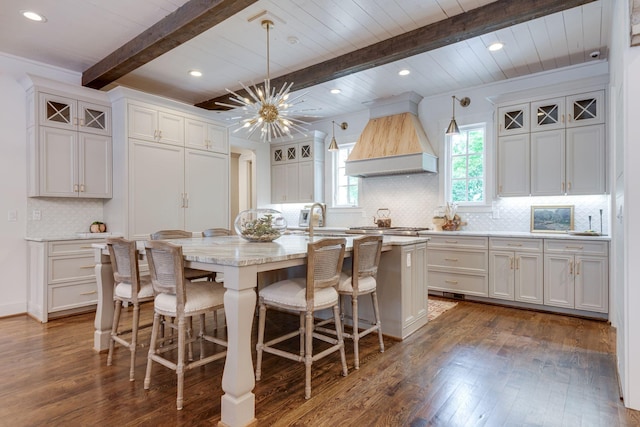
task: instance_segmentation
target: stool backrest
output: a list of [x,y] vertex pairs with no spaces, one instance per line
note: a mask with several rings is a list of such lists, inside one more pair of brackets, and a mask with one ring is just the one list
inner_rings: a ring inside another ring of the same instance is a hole
[[313,243],[308,243],[307,285],[306,294],[307,303],[312,302],[315,288],[335,287],[339,283],[340,275],[343,263],[346,244],[346,239],[342,238],[326,238]]
[[137,302],[137,297],[140,290],[140,279],[138,265],[136,242],[119,237],[106,238],[107,247],[109,251],[111,263],[113,271],[114,279],[116,283],[127,283],[131,285],[131,297],[133,302]]
[[[161,230],[151,234],[151,240],[161,240],[176,239],[187,238],[198,237],[191,232],[183,230]],[[202,237],[201,233],[199,237]]]
[[358,288],[358,279],[369,277],[376,278],[381,252],[383,237],[378,235],[366,236],[353,240],[353,247],[352,274],[352,286],[356,292]]
[[203,231],[203,236],[206,237],[227,236],[231,235],[231,231],[229,229],[223,228],[211,228]]
[[152,285],[156,294],[162,293],[175,294],[177,300],[178,310],[183,309],[186,297],[186,290],[184,274],[184,265],[182,247],[165,241],[146,241],[145,246],[149,267]]

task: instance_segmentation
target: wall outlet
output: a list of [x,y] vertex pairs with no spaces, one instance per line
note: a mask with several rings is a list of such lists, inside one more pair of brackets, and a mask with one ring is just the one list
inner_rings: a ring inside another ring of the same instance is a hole
[[8,221],[13,222],[17,221],[17,210],[9,210],[8,213]]
[[39,210],[33,210],[32,213],[32,220],[36,221],[40,221],[41,219],[41,211]]

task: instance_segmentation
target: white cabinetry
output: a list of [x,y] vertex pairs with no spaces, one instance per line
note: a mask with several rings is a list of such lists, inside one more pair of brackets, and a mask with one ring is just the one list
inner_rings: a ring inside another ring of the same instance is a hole
[[[605,169],[604,90],[559,97],[525,103],[498,107],[499,123],[498,154],[498,195],[503,196],[532,196],[600,194],[605,192]],[[530,117],[526,120],[520,116],[530,112]]]
[[57,87],[48,87],[44,79],[29,78],[28,87],[28,161],[29,165],[28,184],[28,196],[33,197],[43,196],[51,197],[112,198],[112,162],[111,109],[105,95],[89,89],[82,91],[82,97],[66,93],[66,86],[52,82]]
[[608,242],[602,242],[579,240],[560,240],[544,239],[544,301],[545,305],[581,310],[608,313]]
[[97,302],[97,293],[95,273],[94,251],[91,246],[94,243],[103,243],[105,239],[85,239],[81,240],[67,240],[43,242],[33,241],[28,241],[28,295],[27,310],[29,315],[44,323],[50,318],[76,312],[93,310]]
[[272,203],[304,203],[324,200],[324,140],[326,133],[315,131],[308,136],[291,142],[272,144],[271,149],[271,197]]
[[[160,98],[123,88],[117,88],[109,92],[114,101],[114,120],[116,132],[120,132],[116,140],[121,142],[113,148],[118,171],[115,177],[114,199],[105,204],[105,220],[112,229],[122,230],[126,237],[133,239],[147,239],[150,233],[163,229],[182,229],[190,231],[200,231],[214,227],[230,228],[229,213],[229,155],[226,135],[216,137],[221,144],[207,144],[210,129],[225,129],[221,125],[197,115],[197,109]],[[153,124],[156,117],[159,125]],[[166,127],[160,123],[171,123]]]
[[520,134],[506,136],[498,138],[498,194],[501,196],[528,196],[530,192],[530,137],[528,133],[522,133]]
[[382,253],[378,273],[378,295],[380,306],[382,328],[385,335],[403,339],[427,323],[428,300],[427,277],[427,243],[420,243],[415,245],[393,246],[391,250]]
[[151,105],[143,104],[130,104],[128,108],[129,113],[128,128],[128,137],[182,146],[184,145],[184,117],[178,114]]
[[508,300],[538,304],[543,304],[543,250],[542,239],[499,238],[489,237],[489,297]]
[[190,118],[187,118],[185,122],[185,146],[188,147],[202,150],[218,152],[224,154],[228,153],[227,131],[225,127]]
[[488,260],[487,255],[488,237],[470,237],[454,235],[450,236],[432,236],[429,245],[428,267],[429,277],[429,290],[457,293],[469,295],[488,297]]

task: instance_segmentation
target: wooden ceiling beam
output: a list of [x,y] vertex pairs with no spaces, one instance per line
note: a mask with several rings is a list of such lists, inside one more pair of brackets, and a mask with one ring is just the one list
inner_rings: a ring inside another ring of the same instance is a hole
[[[419,54],[531,20],[589,3],[596,0],[569,0],[565,1],[549,0],[499,0],[455,16],[388,39],[340,56],[276,78],[271,78],[271,87],[279,88],[286,82],[294,82],[291,91],[301,90],[313,86]],[[211,110],[227,110],[228,108],[215,104],[219,102],[234,105],[227,94],[196,104],[196,106]],[[243,89],[236,90],[241,97],[247,95]]]
[[190,0],[182,6],[86,70],[82,76],[82,85],[88,87],[99,89],[113,82],[132,71],[200,34],[239,12],[259,0]]

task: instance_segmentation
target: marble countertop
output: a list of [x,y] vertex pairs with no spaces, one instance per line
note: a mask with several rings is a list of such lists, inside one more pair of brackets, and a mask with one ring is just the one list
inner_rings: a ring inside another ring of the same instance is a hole
[[59,235],[40,237],[25,237],[25,240],[30,241],[42,242],[55,241],[75,240],[104,239],[110,237],[122,237],[122,233],[113,233],[109,232],[103,233],[99,233],[79,232],[77,233]]
[[526,238],[560,239],[591,240],[602,240],[609,241],[611,240],[610,236],[594,236],[590,235],[586,236],[564,233],[540,233],[508,231],[440,231],[430,230],[428,231],[422,231],[418,234],[426,236],[454,236],[452,235],[463,236],[490,237],[503,237]]
[[[229,236],[206,238],[178,239],[172,239],[171,242],[182,246],[185,260],[189,261],[220,265],[243,266],[257,264],[262,264],[306,257],[307,251],[308,236],[294,235],[284,235],[272,242],[260,243],[249,242],[237,236]],[[383,236],[383,250],[393,246],[402,246],[425,242],[429,240],[428,236]],[[353,248],[353,238],[362,237],[357,235],[353,237],[346,237],[348,252]],[[106,249],[106,245],[102,243],[92,244],[94,248]],[[144,248],[144,241],[138,241],[139,250]],[[317,236],[312,240],[316,241],[325,238],[321,236]]]

